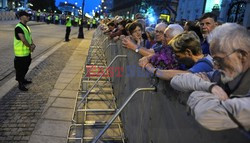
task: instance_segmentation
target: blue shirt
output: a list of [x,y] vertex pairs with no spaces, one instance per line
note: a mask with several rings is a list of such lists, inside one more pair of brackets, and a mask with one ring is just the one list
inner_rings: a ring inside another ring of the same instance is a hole
[[157,53],[160,52],[162,48],[162,44],[160,43],[155,43],[152,47],[152,48],[156,54]]
[[204,55],[210,54],[209,48],[210,46],[208,42],[206,41],[208,40],[204,40],[201,44],[202,52]]
[[205,72],[209,72],[213,70],[213,66],[212,57],[209,55],[207,55],[207,56],[197,61],[193,67],[188,70],[189,71],[193,73]]

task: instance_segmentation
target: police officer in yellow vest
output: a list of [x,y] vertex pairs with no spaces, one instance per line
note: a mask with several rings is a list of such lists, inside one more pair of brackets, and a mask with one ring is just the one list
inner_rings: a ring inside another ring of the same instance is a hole
[[96,21],[94,17],[92,21],[93,27],[93,28],[97,28]]
[[58,24],[59,22],[59,16],[57,15],[55,15],[55,24]]
[[79,18],[77,17],[75,17],[75,25],[73,26],[78,26]]
[[51,22],[52,16],[49,14],[47,17],[47,24],[50,24]]
[[36,14],[37,18],[37,22],[40,22],[40,10],[38,10]]
[[87,21],[87,25],[88,31],[90,29],[91,21],[89,18]]
[[29,84],[32,83],[32,82],[25,79],[25,76],[28,71],[29,67],[31,63],[31,54],[34,50],[36,46],[35,45],[33,42],[31,35],[31,31],[29,27],[26,25],[30,18],[31,14],[28,13],[24,11],[20,11],[18,14],[20,21],[16,26],[15,28],[14,45],[14,52],[15,54],[14,65],[16,72],[16,80],[18,81],[19,85],[19,89],[23,91],[27,91],[28,90],[25,86],[25,84]]
[[78,38],[84,39],[83,25],[83,19],[81,18],[79,18],[79,22],[78,23],[79,27]]
[[72,22],[71,24],[71,19],[68,15],[66,18],[66,28],[65,41],[66,42],[70,41],[69,37],[71,30]]

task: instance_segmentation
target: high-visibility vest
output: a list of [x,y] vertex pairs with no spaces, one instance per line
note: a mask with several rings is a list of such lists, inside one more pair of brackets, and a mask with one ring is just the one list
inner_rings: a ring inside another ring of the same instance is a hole
[[59,16],[57,14],[55,17],[55,20],[59,20]]
[[81,25],[82,23],[82,19],[79,19],[79,20],[78,24]]
[[51,20],[51,16],[48,16],[47,19],[50,20]]
[[65,19],[69,20],[66,22],[66,27],[71,27],[72,25],[71,20],[72,19],[68,17]]
[[35,15],[40,16],[40,12],[36,12],[38,13]]
[[76,23],[78,23],[79,18],[76,17],[75,20]]
[[96,20],[93,20],[93,24],[96,24]]
[[91,24],[90,20],[88,20],[87,23],[89,26]]
[[[20,40],[16,39],[15,34],[14,37],[14,50],[15,56],[19,57],[23,57],[27,56],[31,53],[29,47],[25,46],[23,42]],[[21,23],[19,23],[15,26],[18,27],[19,27],[23,30],[25,38],[29,44],[32,44],[31,31],[29,27],[28,28],[28,25],[26,29]]]

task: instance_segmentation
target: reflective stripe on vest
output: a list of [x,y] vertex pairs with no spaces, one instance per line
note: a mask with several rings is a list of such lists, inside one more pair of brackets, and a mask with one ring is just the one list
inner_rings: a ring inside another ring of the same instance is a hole
[[[29,55],[30,54],[30,50],[29,47],[25,46],[21,40],[17,40],[15,36],[14,37],[14,50],[15,56],[20,57],[24,57]],[[16,26],[16,27],[20,27],[23,30],[25,38],[29,44],[32,44],[31,32],[29,28],[27,25],[27,27],[29,30],[28,30],[20,23],[19,22]]]

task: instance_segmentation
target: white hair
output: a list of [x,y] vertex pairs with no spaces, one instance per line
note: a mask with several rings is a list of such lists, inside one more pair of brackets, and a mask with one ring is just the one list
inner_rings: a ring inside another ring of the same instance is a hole
[[158,23],[155,27],[155,28],[158,27],[164,27],[165,30],[167,28],[167,24],[166,24],[162,22],[160,23]]
[[184,29],[178,24],[170,24],[167,28],[167,30],[170,30],[169,36],[172,38],[184,32]]
[[235,23],[225,23],[215,28],[208,36],[208,40],[210,44],[210,49],[212,53],[220,52],[227,53],[237,50],[243,50],[247,52],[250,52],[250,34],[245,27]]

